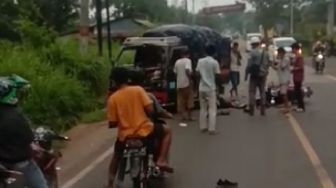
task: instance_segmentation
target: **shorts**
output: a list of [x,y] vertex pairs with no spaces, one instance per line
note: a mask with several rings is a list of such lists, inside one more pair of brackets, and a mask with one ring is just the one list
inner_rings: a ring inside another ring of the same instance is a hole
[[230,74],[230,80],[232,84],[233,87],[237,87],[240,83],[240,72],[236,71],[231,71]]
[[178,88],[177,91],[177,99],[178,111],[180,112],[184,112],[193,108],[194,106],[194,100],[193,91],[191,86],[189,86],[185,88]]
[[288,90],[288,84],[280,84],[280,94],[283,95],[287,94]]
[[[146,137],[143,138],[144,141],[147,146],[149,143],[153,143],[153,140],[160,139],[161,139],[164,134],[164,123],[162,122],[156,122],[155,124],[154,122],[154,127],[152,132]],[[118,139],[117,139],[115,143],[114,151],[116,156],[120,157],[122,154],[125,146],[123,142]]]

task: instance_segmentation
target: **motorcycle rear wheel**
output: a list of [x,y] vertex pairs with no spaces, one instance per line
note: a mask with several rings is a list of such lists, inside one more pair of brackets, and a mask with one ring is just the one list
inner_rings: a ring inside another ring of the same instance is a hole
[[133,178],[133,188],[147,188],[146,182],[141,180],[140,176],[139,176],[135,178]]
[[47,183],[48,187],[51,188],[56,188],[60,187],[58,185],[58,179],[57,175],[52,175],[48,176],[45,176]]

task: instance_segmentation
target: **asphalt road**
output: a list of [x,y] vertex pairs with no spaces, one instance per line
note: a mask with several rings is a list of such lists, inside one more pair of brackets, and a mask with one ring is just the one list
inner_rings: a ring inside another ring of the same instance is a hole
[[326,72],[327,74],[331,74],[335,76],[336,76],[336,57],[330,57],[327,59],[326,68]]
[[[328,57],[327,60],[325,69],[325,73],[328,74],[335,76],[336,76],[336,57],[332,56],[334,57]],[[310,57],[311,58],[306,58],[305,61],[306,65],[312,67],[312,58]]]
[[[227,179],[239,182],[239,188],[335,188],[336,178],[336,112],[335,108],[336,100],[336,80],[331,69],[327,71],[328,76],[315,75],[311,69],[306,68],[306,84],[312,87],[314,91],[312,98],[307,100],[307,112],[300,114],[294,112],[289,116],[282,115],[277,108],[268,109],[266,118],[259,116],[251,117],[238,110],[232,110],[230,116],[219,116],[217,120],[217,127],[220,134],[213,136],[200,133],[197,120],[186,127],[179,127],[176,121],[170,122],[173,132],[173,140],[170,161],[176,172],[165,180],[158,188],[215,188],[216,183],[219,178]],[[108,151],[104,157],[97,153],[95,161],[93,157],[92,162],[78,168],[77,172],[62,178],[62,185],[68,184],[60,188],[102,188],[106,184],[108,163],[110,159]],[[130,187],[130,182],[126,182],[125,187]],[[199,116],[197,111],[194,116]],[[334,59],[330,59],[330,65]]]

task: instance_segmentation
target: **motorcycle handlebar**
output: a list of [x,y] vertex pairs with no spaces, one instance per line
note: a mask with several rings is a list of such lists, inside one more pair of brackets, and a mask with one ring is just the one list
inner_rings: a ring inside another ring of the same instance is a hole
[[70,141],[70,138],[66,136],[56,135],[55,136],[55,140],[66,141]]

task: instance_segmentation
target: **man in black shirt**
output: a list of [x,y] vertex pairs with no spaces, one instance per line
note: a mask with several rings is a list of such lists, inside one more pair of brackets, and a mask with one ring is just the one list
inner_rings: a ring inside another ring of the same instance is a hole
[[40,169],[32,159],[32,150],[34,149],[33,140],[34,136],[27,120],[22,113],[16,108],[21,94],[29,84],[29,82],[18,76],[14,75],[13,76],[0,78],[0,162],[2,165],[14,170],[21,171],[24,175],[28,188],[48,188],[46,181]]

